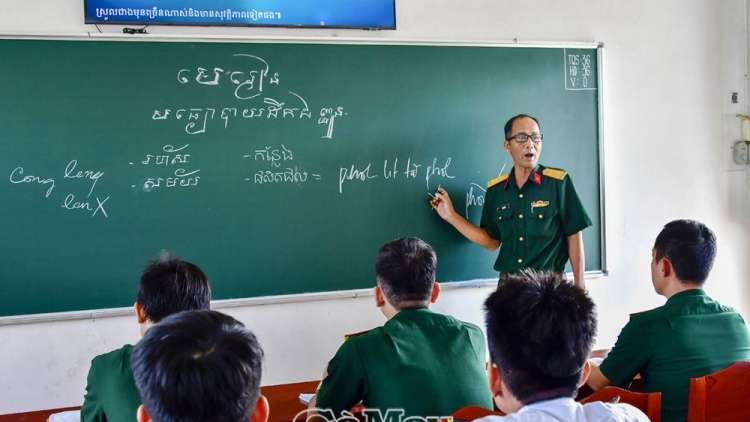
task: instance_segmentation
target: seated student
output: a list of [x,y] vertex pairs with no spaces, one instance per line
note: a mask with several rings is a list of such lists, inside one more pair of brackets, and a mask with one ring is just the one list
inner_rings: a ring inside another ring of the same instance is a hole
[[268,402],[260,393],[263,352],[254,335],[233,318],[215,311],[204,310],[182,312],[168,317],[150,330],[134,348],[132,365],[136,384],[143,401],[137,412],[137,422],[266,422],[269,414]]
[[578,388],[585,380],[590,368],[587,359],[594,341],[597,323],[594,304],[583,290],[566,282],[557,274],[527,270],[508,278],[485,302],[486,327],[491,361],[490,384],[496,405],[508,416],[490,416],[477,420],[483,422],[517,421],[542,422],[563,421],[567,422],[586,421],[648,421],[647,416],[631,405],[596,402],[581,404],[574,401]]
[[[209,281],[203,271],[192,263],[185,262],[163,251],[160,257],[149,262],[142,274],[135,304],[136,315],[142,335],[156,323],[171,314],[186,310],[201,309],[208,309],[210,305],[211,293]],[[92,361],[87,381],[86,393],[81,411],[81,422],[133,422],[137,408],[141,403],[134,381],[131,366],[132,345],[126,345],[119,349],[96,357]]]
[[348,338],[341,346],[327,367],[327,371],[315,397],[311,400],[308,421],[319,409],[322,416],[324,410],[336,417],[361,401],[367,409],[380,409],[385,416],[387,409],[403,409],[405,416],[449,416],[463,406],[476,405],[491,409],[492,403],[487,381],[484,336],[479,327],[429,310],[430,303],[436,300],[440,292],[439,285],[435,282],[437,258],[432,248],[419,238],[402,238],[386,244],[380,248],[375,266],[377,284],[374,288],[375,303],[388,320],[383,326]]
[[700,222],[689,220],[677,220],[668,223],[657,237],[652,251],[651,276],[655,291],[668,299],[664,306],[645,312],[632,314],[628,323],[622,330],[614,347],[599,367],[594,367],[587,383],[594,391],[611,384],[627,388],[636,374],[640,374],[645,392],[662,392],[662,422],[686,421],[690,378],[703,376],[721,369],[736,361],[750,360],[750,336],[743,318],[734,310],[712,300],[702,289],[712,267],[716,251],[716,239],[712,231]]

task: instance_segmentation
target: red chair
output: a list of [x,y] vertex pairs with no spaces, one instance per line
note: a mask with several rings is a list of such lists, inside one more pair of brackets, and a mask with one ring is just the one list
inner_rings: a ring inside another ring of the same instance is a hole
[[606,402],[612,402],[616,400],[620,403],[627,403],[641,410],[653,422],[659,422],[661,414],[661,393],[639,393],[611,386],[608,386],[579,401],[584,404],[597,401]]
[[691,378],[690,385],[688,408],[688,422],[701,422],[746,421],[750,420],[750,362],[737,362],[722,370],[699,378]]
[[494,411],[487,409],[483,407],[473,405],[464,407],[453,413],[454,420],[458,420],[471,421],[491,415],[505,416],[505,413],[498,411]]

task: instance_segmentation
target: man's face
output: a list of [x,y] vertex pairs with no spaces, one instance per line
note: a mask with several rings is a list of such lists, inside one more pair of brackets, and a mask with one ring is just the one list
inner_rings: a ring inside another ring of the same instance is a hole
[[[533,170],[536,166],[542,150],[542,142],[535,143],[530,139],[523,143],[518,142],[513,139],[505,141],[504,145],[505,149],[511,156],[515,167]],[[512,129],[509,136],[514,136],[520,134],[533,135],[537,135],[541,134],[539,127],[533,119],[524,117],[517,119],[513,122]]]

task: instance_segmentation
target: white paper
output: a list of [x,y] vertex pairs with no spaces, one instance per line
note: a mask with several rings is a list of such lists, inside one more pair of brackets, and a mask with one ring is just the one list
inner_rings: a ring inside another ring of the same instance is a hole
[[49,422],[80,422],[80,410],[71,410],[73,411],[68,411],[51,414],[48,419]]
[[309,394],[301,393],[300,392],[299,399],[303,404],[309,404],[312,398],[315,394],[313,393]]

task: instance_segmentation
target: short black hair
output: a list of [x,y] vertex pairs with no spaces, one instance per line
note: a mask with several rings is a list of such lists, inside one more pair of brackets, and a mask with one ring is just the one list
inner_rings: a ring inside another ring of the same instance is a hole
[[684,283],[704,284],[712,268],[717,250],[716,238],[713,232],[705,225],[695,220],[679,219],[666,224],[657,237],[654,245],[656,261],[666,257],[671,263],[677,278]]
[[380,249],[376,260],[375,269],[378,284],[389,302],[397,309],[420,306],[425,301],[429,303],[436,275],[437,257],[431,246],[419,238],[410,237],[395,240],[385,244]]
[[211,291],[209,281],[205,273],[198,267],[192,263],[184,261],[164,250],[160,256],[150,261],[145,268],[141,276],[137,299],[149,320],[155,323],[170,315],[182,311],[191,310],[210,309]]
[[235,319],[215,311],[200,310],[182,312],[168,317],[148,330],[143,339],[133,348],[132,367],[135,380],[144,407],[154,422],[202,422],[211,421],[234,422],[247,422],[253,413],[260,394],[263,352],[254,335]]
[[520,402],[524,403],[552,396],[563,396],[574,397],[577,393],[584,365],[593,346],[597,327],[595,305],[585,291],[564,280],[556,273],[525,270],[519,273],[508,277],[486,301],[484,306],[489,350],[492,363],[497,365],[505,385]]
[[509,119],[505,125],[504,129],[505,135],[505,139],[506,141],[510,140],[511,133],[515,120],[522,118],[528,118],[533,120],[539,127],[541,132],[541,126],[536,118],[526,114],[519,114]]

